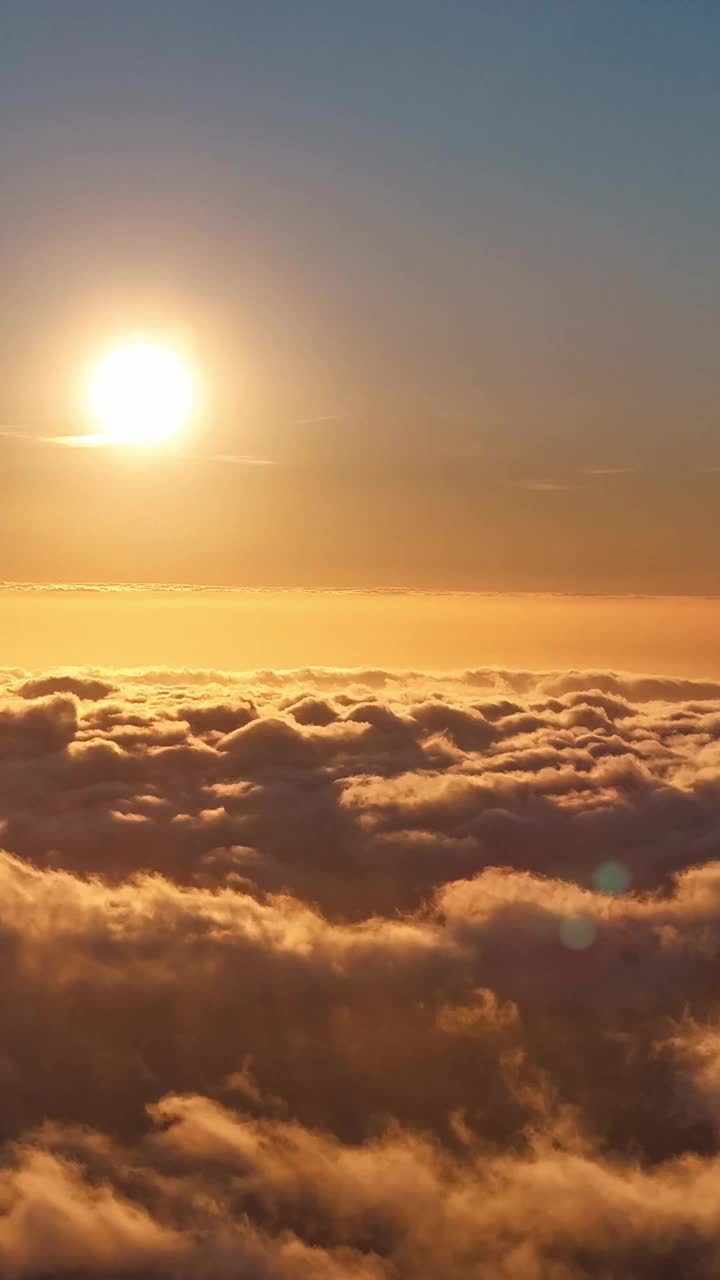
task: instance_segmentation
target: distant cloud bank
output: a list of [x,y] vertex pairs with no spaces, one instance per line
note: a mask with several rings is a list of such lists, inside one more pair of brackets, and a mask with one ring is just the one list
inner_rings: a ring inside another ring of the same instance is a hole
[[720,682],[593,671],[535,673],[481,669],[454,675],[323,669],[231,675],[216,671],[70,669],[40,673],[0,670],[0,937],[3,953],[0,1125],[0,1273],[15,1279],[162,1280],[585,1280],[589,1277],[715,1277],[720,1267],[720,1025],[716,969],[720,944]]

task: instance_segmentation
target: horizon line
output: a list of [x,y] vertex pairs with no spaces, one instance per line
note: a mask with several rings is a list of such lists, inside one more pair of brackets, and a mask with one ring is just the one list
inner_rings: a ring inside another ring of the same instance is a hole
[[657,599],[720,600],[720,592],[644,591],[589,591],[552,589],[430,588],[406,586],[308,586],[297,584],[285,586],[134,580],[117,581],[91,580],[70,581],[62,580],[24,580],[0,579],[0,593],[51,593],[126,594],[157,593],[178,594],[317,595],[340,596],[404,596],[419,597],[565,599],[596,600],[652,600]]

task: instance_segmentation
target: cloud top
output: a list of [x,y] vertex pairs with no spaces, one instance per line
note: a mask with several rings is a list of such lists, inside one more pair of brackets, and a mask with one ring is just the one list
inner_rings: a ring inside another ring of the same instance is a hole
[[717,1201],[720,1186],[720,1029],[716,997],[720,928],[720,687],[712,683],[599,672],[470,671],[444,676],[378,670],[269,672],[57,671],[32,676],[14,669],[0,672],[0,940],[3,952],[3,1043],[0,1058],[0,1271],[14,1278],[114,1277],[399,1280],[496,1276],[525,1280],[716,1275],[720,1259]]

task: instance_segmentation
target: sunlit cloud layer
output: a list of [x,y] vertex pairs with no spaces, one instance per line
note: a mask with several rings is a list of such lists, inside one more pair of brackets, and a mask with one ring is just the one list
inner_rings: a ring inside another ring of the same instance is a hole
[[66,671],[32,675],[7,668],[0,679],[0,775],[4,800],[0,863],[0,935],[3,944],[0,1271],[12,1277],[236,1277],[401,1280],[465,1277],[570,1280],[599,1275],[714,1277],[720,1264],[717,959],[720,942],[720,683],[615,674],[477,671],[446,677],[375,670],[274,673]]

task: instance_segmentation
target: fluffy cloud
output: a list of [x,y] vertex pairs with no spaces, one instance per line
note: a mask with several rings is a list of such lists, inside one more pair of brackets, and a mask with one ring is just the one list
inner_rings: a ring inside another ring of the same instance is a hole
[[716,990],[720,932],[720,687],[711,683],[605,673],[464,672],[445,677],[380,671],[220,673],[63,671],[37,675],[0,672],[0,943],[3,959],[0,1119],[0,1272],[40,1280],[85,1276],[370,1280],[480,1276],[525,1280],[716,1275],[720,1261],[716,1206],[720,1187],[720,1022]]

